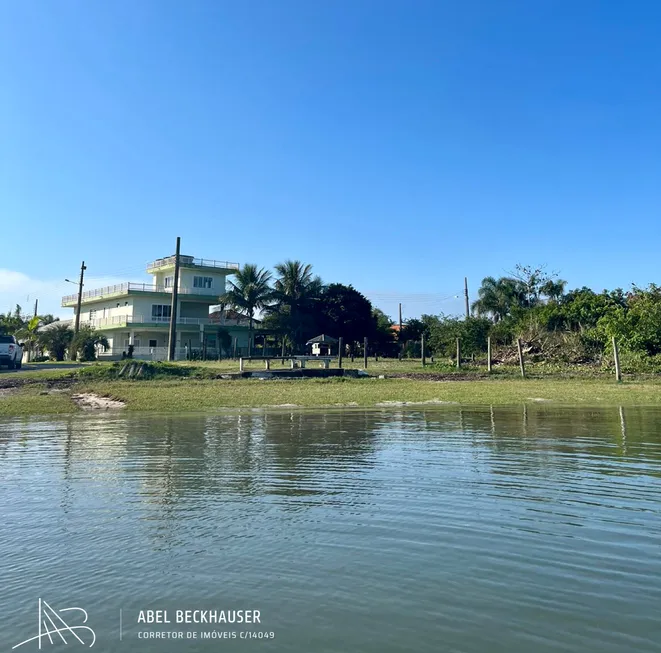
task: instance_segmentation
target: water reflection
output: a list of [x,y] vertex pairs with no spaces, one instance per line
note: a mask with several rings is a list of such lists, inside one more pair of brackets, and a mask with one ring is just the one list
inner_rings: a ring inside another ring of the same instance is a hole
[[[0,541],[0,574],[2,578],[0,650],[9,650],[23,631],[25,614],[38,592],[79,601],[106,620],[107,632],[98,632],[106,651],[127,650],[112,638],[117,605],[128,611],[157,600],[177,608],[217,602],[219,593],[229,601],[259,607],[285,638],[259,650],[324,651],[437,651],[440,647],[472,653],[490,650],[658,651],[657,606],[661,601],[658,543],[661,532],[661,410],[635,407],[571,409],[541,404],[470,408],[455,406],[395,410],[265,411],[170,416],[114,414],[0,421],[0,468],[5,530]],[[134,643],[130,650],[181,650],[174,645]]]
[[[267,494],[308,495],[327,494],[327,487],[320,475],[319,462],[326,462],[327,471],[360,472],[375,464],[384,442],[379,438],[387,433],[389,442],[415,437],[430,441],[460,433],[469,437],[473,445],[498,454],[510,450],[538,452],[532,462],[542,469],[550,460],[545,454],[580,452],[585,455],[657,461],[660,448],[648,445],[661,433],[661,410],[647,408],[623,407],[581,409],[522,405],[518,407],[448,408],[357,411],[304,412],[253,412],[216,415],[138,416],[112,415],[60,418],[47,421],[18,419],[0,422],[0,461],[14,447],[26,449],[30,446],[59,449],[58,459],[63,480],[70,479],[75,461],[104,464],[103,474],[111,473],[113,467],[127,471],[137,464],[149,480],[145,492],[168,502],[187,492],[238,493],[249,497]],[[259,472],[270,466],[280,471],[279,484],[271,484],[272,479]],[[611,471],[616,474],[628,474],[628,467],[616,466]]]

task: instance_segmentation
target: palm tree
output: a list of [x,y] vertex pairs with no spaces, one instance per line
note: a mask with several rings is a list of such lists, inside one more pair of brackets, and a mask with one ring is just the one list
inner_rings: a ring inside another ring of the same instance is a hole
[[519,282],[515,279],[508,277],[502,277],[498,279],[490,276],[483,279],[481,286],[478,291],[479,299],[474,302],[471,309],[479,315],[490,315],[495,323],[509,315],[513,307],[525,304],[525,294]]
[[221,297],[219,302],[247,315],[249,319],[249,332],[248,357],[252,354],[253,324],[255,311],[264,309],[268,304],[273,294],[269,284],[271,280],[271,273],[263,268],[259,268],[254,264],[246,264],[235,273],[234,279],[229,281],[229,290]]
[[563,296],[567,282],[560,279],[556,280],[550,279],[540,287],[540,294],[546,296],[552,301],[558,301]]
[[63,361],[67,350],[70,346],[73,336],[73,332],[68,324],[54,324],[53,326],[43,331],[39,335],[39,341],[42,347],[48,351],[50,357],[58,361]]
[[28,362],[32,359],[33,349],[37,339],[37,331],[41,323],[41,318],[35,315],[20,328],[17,332],[17,336],[25,341],[28,346]]
[[323,288],[323,284],[319,276],[312,275],[312,265],[303,263],[297,260],[288,260],[275,266],[277,277],[274,285],[273,298],[274,302],[271,311],[279,314],[287,326],[286,327],[290,339],[295,346],[302,340],[305,319],[320,296]]

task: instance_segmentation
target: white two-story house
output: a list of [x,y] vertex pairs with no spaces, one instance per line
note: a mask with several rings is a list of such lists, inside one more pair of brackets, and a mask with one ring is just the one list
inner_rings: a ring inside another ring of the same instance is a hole
[[[147,266],[147,273],[152,275],[152,284],[130,282],[82,292],[80,323],[90,325],[107,337],[110,348],[99,352],[100,357],[121,358],[123,353],[128,353],[129,345],[133,345],[133,357],[164,361],[167,357],[175,263],[175,256],[155,260]],[[184,359],[192,351],[199,352],[203,349],[211,358],[217,354],[217,347],[223,339],[219,330],[225,330],[231,338],[222,355],[246,351],[248,344],[248,321],[236,316],[231,319],[225,313],[216,311],[210,316],[210,307],[218,304],[226,288],[226,277],[238,270],[239,264],[180,255],[180,263],[177,308],[176,359]],[[76,310],[78,295],[74,294],[62,298],[62,306]]]

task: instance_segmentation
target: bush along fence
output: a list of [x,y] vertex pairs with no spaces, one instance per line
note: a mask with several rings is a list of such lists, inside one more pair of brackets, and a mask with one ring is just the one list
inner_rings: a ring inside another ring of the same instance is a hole
[[[553,360],[546,360],[543,354],[536,350],[535,346],[519,337],[512,346],[495,348],[491,337],[487,337],[485,351],[486,356],[481,356],[479,351],[477,357],[474,352],[468,356],[464,355],[462,348],[462,338],[455,338],[455,354],[448,357],[436,356],[436,362],[446,361],[459,369],[467,365],[480,367],[485,365],[487,373],[493,373],[495,365],[518,366],[521,377],[526,379],[527,373],[527,362],[536,363],[557,363]],[[619,349],[616,338],[612,337],[611,341],[612,357],[612,368],[608,357],[599,362],[599,368],[614,372],[615,377],[618,382],[622,381],[623,375]],[[417,356],[409,356],[409,360],[419,360],[422,367],[426,367],[430,362],[434,364],[434,356],[427,351],[424,335],[418,342],[407,342],[408,352],[417,352]],[[637,371],[632,369],[631,373]]]

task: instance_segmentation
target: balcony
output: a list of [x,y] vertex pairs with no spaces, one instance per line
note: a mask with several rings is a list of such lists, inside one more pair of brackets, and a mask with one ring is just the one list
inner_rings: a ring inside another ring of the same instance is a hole
[[[168,326],[170,322],[170,317],[159,317],[136,315],[137,316],[125,315],[102,318],[96,318],[80,322],[98,329],[106,329],[128,327],[137,325],[158,326]],[[207,325],[224,326],[237,326],[239,322],[235,319],[219,318],[203,318],[177,317],[177,325],[184,326],[203,327]]]
[[[195,258],[191,256],[180,255],[179,259],[181,267],[192,267],[213,268],[217,270],[223,270],[233,272],[238,270],[240,266],[237,262],[221,261],[211,259]],[[175,263],[175,256],[170,256],[164,258],[158,259],[148,264],[147,268],[147,272],[151,274],[161,269],[166,268],[174,267]]]
[[[97,301],[115,296],[124,295],[131,293],[166,293],[171,294],[173,288],[143,283],[128,282],[83,292],[81,302]],[[190,295],[210,297],[218,297],[218,292],[212,289],[196,288],[179,288],[178,295]],[[75,306],[77,302],[78,293],[62,297],[62,307]]]

